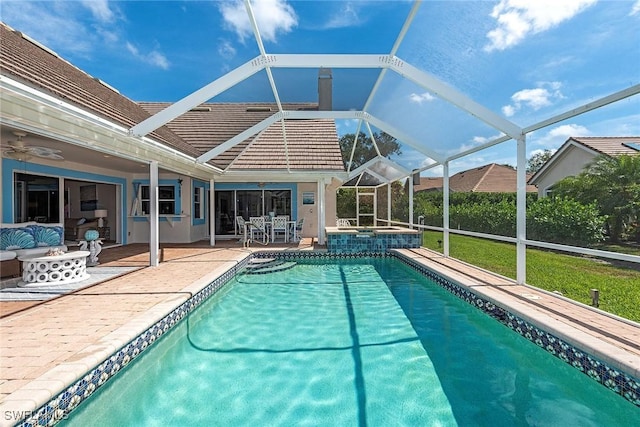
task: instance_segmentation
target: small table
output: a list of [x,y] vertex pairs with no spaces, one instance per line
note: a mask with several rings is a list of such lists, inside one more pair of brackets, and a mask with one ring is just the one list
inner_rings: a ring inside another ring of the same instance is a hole
[[89,251],[74,251],[65,253],[61,255],[49,256],[42,254],[18,257],[19,260],[23,262],[23,271],[22,278],[26,285],[36,283],[59,284],[66,284],[73,283],[88,279],[89,275],[86,271],[86,261]]
[[99,234],[99,238],[106,240],[110,240],[110,227],[105,227],[107,226],[103,227],[97,227],[97,230]]

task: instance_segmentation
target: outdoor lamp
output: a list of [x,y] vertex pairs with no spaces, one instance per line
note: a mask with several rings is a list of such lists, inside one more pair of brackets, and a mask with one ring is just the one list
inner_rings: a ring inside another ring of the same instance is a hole
[[99,209],[94,211],[94,217],[99,219],[98,220],[98,227],[104,227],[104,220],[108,215],[108,213],[106,209]]

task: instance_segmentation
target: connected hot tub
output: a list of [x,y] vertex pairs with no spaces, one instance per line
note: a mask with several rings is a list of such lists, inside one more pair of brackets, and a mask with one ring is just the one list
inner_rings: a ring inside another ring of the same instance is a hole
[[345,253],[358,253],[385,252],[389,249],[400,248],[417,248],[421,246],[422,238],[422,233],[417,230],[402,227],[384,226],[379,227],[325,227],[328,253],[344,254]]

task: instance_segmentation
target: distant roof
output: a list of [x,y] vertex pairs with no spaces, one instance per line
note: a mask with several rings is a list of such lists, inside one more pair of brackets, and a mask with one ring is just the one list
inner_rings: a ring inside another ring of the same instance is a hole
[[414,192],[427,191],[442,191],[443,187],[443,178],[439,177],[420,177],[420,184],[414,186]]
[[640,137],[636,136],[612,136],[610,137],[570,137],[563,144],[542,166],[529,180],[530,183],[536,183],[540,178],[546,174],[546,171],[553,167],[552,165],[571,147],[578,147],[584,150],[591,152],[596,155],[607,155],[613,157],[623,155],[636,155],[640,154],[640,149],[638,145],[640,142]]
[[[517,177],[516,170],[509,166],[501,165],[494,163],[460,172],[454,175],[449,178],[449,186],[451,191],[456,192],[485,192],[504,193],[517,191]],[[421,177],[419,185],[414,186],[414,192],[434,190],[443,190],[442,178],[427,177],[425,178]],[[536,187],[532,185],[527,185],[526,192],[537,192]]]

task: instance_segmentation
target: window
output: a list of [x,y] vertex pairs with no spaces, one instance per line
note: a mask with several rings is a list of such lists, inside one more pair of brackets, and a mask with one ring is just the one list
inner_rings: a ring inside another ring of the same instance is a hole
[[204,218],[204,212],[203,205],[202,201],[203,187],[194,187],[194,204],[193,211],[195,219],[200,219]]
[[[175,197],[175,186],[158,186],[159,212],[160,215],[171,215],[176,214],[175,209],[176,204]],[[150,190],[149,185],[142,185],[140,190],[141,192],[142,215],[150,215]]]

